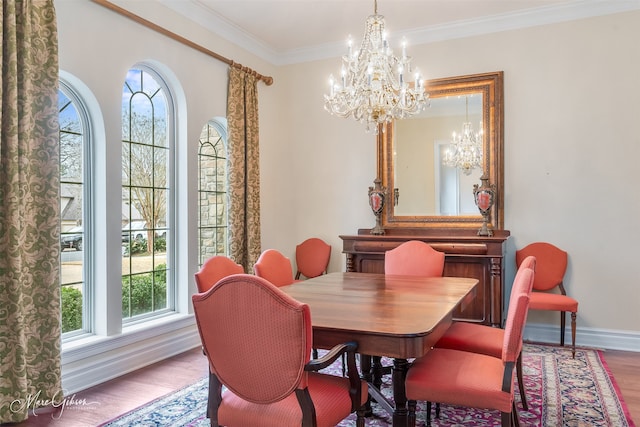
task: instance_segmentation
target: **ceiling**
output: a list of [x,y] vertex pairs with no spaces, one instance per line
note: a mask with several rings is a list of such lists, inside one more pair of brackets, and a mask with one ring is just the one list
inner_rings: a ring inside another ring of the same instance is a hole
[[[362,37],[366,17],[374,13],[374,0],[156,0],[166,6],[224,38],[277,65],[300,62],[337,56],[343,53],[347,36],[351,35],[357,44]],[[386,27],[392,47],[399,45],[400,38],[405,36],[410,44],[425,43],[589,17],[640,8],[640,0],[377,0],[378,14],[385,16]]]

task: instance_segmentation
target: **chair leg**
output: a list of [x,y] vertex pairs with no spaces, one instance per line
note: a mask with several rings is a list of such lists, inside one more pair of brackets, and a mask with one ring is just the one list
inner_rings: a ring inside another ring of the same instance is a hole
[[528,411],[528,407],[525,390],[523,382],[522,354],[521,351],[516,362],[516,371],[521,400],[524,411]]
[[363,406],[357,409],[356,414],[357,414],[356,427],[365,427],[365,415],[366,411],[365,409],[365,405],[363,405]]
[[519,416],[516,405],[515,404],[515,400],[512,404],[512,416],[513,422],[515,427],[519,427],[520,425],[519,420]]
[[378,389],[380,389],[382,382],[382,375],[392,374],[391,366],[383,366],[381,362],[381,356],[372,356],[372,365],[373,379],[372,384]]
[[513,427],[513,416],[512,412],[501,412],[501,426],[504,427]]
[[576,321],[577,313],[572,311],[571,316],[571,320],[572,340],[572,356],[575,360],[575,353],[576,329]]
[[[432,409],[432,402],[428,401],[426,403],[426,412],[427,426],[430,426],[431,415]],[[440,403],[436,402],[435,405],[435,418],[438,419],[440,418]]]
[[212,418],[213,412],[216,409],[212,406],[214,405],[215,390],[212,378],[214,374],[213,375],[210,370],[209,374],[208,389],[208,395],[207,406],[206,417],[210,419]]
[[564,346],[565,342],[565,337],[566,319],[565,312],[561,310],[560,315],[560,321],[561,325],[560,330],[560,334],[561,340],[559,345]]
[[415,427],[416,425],[416,410],[417,402],[414,400],[408,400],[408,427]]
[[511,412],[501,412],[501,427],[518,427],[520,426],[519,422],[519,418],[516,406],[513,400]]

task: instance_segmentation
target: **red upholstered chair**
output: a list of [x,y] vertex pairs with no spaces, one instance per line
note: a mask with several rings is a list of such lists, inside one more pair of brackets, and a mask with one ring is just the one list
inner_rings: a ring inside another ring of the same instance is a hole
[[[543,242],[536,242],[528,245],[521,249],[516,251],[516,264],[519,265],[528,256],[536,256],[536,273],[530,305],[530,310],[560,311],[560,343],[564,346],[566,319],[565,312],[571,312],[572,350],[572,354],[575,359],[576,318],[578,309],[578,301],[566,295],[566,291],[563,285],[563,280],[567,267],[568,259],[567,252],[549,243]],[[557,288],[560,293],[552,291]]]
[[[471,352],[501,358],[504,338],[504,329],[468,322],[455,322],[451,326],[434,346],[438,348],[445,348]],[[509,308],[513,303],[513,301],[517,294],[523,292],[529,294],[534,281],[522,282],[522,273],[526,268],[535,271],[536,258],[531,256],[526,258],[519,267],[515,277],[510,296]],[[524,410],[528,410],[522,372],[522,354],[519,354],[517,359],[516,368],[517,377],[522,405]],[[430,415],[430,409],[427,407],[427,414]]]
[[[501,358],[470,352],[441,348],[434,348],[420,358],[416,359],[408,371],[406,379],[406,393],[409,411],[409,426],[415,426],[416,401],[421,400],[470,407],[498,410],[502,413],[501,422],[502,427],[520,425],[514,399],[514,374],[516,362],[522,347],[522,331],[526,320],[530,295],[525,292],[516,292],[509,307],[503,341]],[[534,272],[530,269],[523,269],[515,285],[524,290],[533,281]],[[430,417],[427,417],[427,425],[430,426]]]
[[[313,278],[326,273],[327,268],[330,258],[331,250],[331,246],[319,238],[309,238],[296,246],[296,259],[297,271],[294,279],[299,281],[301,276],[308,278]],[[313,357],[317,359],[318,355],[317,349],[313,349]],[[343,358],[343,375],[346,368],[344,357]]]
[[[215,285],[220,280],[225,277],[235,274],[240,274],[244,273],[244,269],[241,265],[237,264],[231,259],[225,256],[219,255],[208,258],[205,262],[204,262],[199,271],[195,273],[195,280],[199,294],[205,292]],[[209,387],[212,386],[210,382]]]
[[210,258],[205,261],[198,272],[195,275],[195,280],[199,294],[206,291],[224,277],[234,274],[239,274],[244,273],[244,268],[226,256],[218,255]]
[[[396,275],[403,275],[429,277],[439,277],[443,275],[445,259],[445,254],[432,248],[429,244],[416,240],[409,240],[392,249],[385,252],[385,274]],[[381,357],[372,357],[374,377],[373,384],[377,387],[381,386],[381,375],[391,373],[391,366],[381,366]]]
[[445,254],[432,248],[429,244],[421,241],[412,240],[403,243],[395,248],[385,253],[385,274],[409,275],[414,276],[435,277],[442,276],[444,268]]
[[311,278],[319,276],[325,273],[330,259],[331,250],[331,246],[319,238],[309,238],[296,246],[296,259],[297,271],[294,279],[300,279],[301,275],[307,278]]
[[[210,366],[210,398],[207,411],[212,426],[246,426],[279,427],[300,426],[333,427],[355,410],[358,414],[357,426],[364,427],[364,406],[368,394],[367,383],[359,379],[355,360],[356,342],[337,345],[323,359],[309,360],[312,343],[312,326],[309,306],[294,299],[264,279],[253,275],[242,274],[224,278],[207,292],[193,295],[192,299],[198,328]],[[347,378],[315,372],[332,363],[346,351],[349,371]]]
[[277,250],[273,249],[266,249],[260,256],[254,267],[254,271],[257,276],[264,278],[276,286],[283,286],[291,284],[295,282],[292,268],[290,260]]

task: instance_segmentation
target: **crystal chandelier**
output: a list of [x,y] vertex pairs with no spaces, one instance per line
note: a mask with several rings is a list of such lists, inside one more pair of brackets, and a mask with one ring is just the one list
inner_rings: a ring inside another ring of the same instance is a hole
[[446,166],[455,167],[461,170],[466,175],[470,175],[473,169],[482,167],[483,157],[483,145],[482,130],[478,133],[474,132],[468,116],[468,97],[465,97],[466,103],[466,119],[463,125],[463,129],[461,134],[453,133],[451,147],[447,149],[444,155],[443,162]]
[[425,92],[424,80],[417,69],[411,83],[406,77],[411,75],[411,59],[406,53],[406,41],[402,40],[402,58],[395,57],[386,39],[384,17],[377,14],[377,0],[374,0],[374,14],[367,17],[365,33],[360,49],[354,49],[351,37],[348,41],[348,53],[342,57],[342,66],[340,79],[336,81],[332,75],[330,79],[330,93],[324,95],[325,102],[324,107],[330,114],[345,118],[350,116],[366,125],[367,130],[377,132],[379,124],[406,117],[420,112],[427,104],[428,96]]

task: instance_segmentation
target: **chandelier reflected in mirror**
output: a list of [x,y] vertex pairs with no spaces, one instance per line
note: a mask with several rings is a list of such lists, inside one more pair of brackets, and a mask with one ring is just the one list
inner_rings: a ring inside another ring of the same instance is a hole
[[465,97],[466,105],[466,112],[465,121],[463,125],[462,133],[453,132],[451,145],[445,152],[443,160],[444,165],[457,168],[462,171],[465,175],[470,175],[473,169],[482,168],[483,158],[483,140],[482,125],[479,132],[474,132],[468,115],[469,101],[468,96]]
[[384,17],[377,14],[377,0],[374,0],[374,14],[367,18],[365,32],[360,49],[354,49],[353,42],[349,36],[347,54],[342,57],[342,67],[339,80],[331,76],[329,94],[324,95],[325,102],[324,107],[331,114],[346,118],[351,117],[367,125],[365,130],[377,133],[379,124],[389,122],[395,119],[401,119],[420,112],[428,104],[428,96],[425,92],[424,79],[417,70],[412,77],[411,58],[406,53],[406,40],[403,40],[401,58],[395,57],[387,40]]

